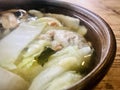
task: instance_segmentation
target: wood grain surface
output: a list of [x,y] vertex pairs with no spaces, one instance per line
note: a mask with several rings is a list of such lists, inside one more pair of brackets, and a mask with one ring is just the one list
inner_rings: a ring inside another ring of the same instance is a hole
[[109,24],[113,31],[115,35],[117,44],[117,51],[116,56],[114,62],[112,66],[108,72],[102,80],[93,90],[120,90],[120,0],[60,0],[63,1],[70,2],[81,6],[86,8],[97,14],[101,17]]

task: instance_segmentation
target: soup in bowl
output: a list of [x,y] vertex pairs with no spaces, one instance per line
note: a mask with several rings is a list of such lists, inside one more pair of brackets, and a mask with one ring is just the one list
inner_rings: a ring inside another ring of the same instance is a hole
[[[65,3],[60,1],[42,1],[36,0],[32,1],[24,1],[20,3],[14,2],[10,3],[9,7],[2,6],[8,3],[3,1],[1,4],[2,11],[1,9],[1,28],[0,53],[1,57],[0,60],[1,74],[5,83],[1,83],[1,89],[8,89],[13,90],[13,89],[43,90],[63,90],[67,89],[69,90],[88,89],[94,86],[105,74],[108,70],[114,59],[115,54],[116,50],[115,38],[113,33],[109,26],[107,25],[105,21],[95,14],[88,10],[79,6],[74,5],[69,3]],[[15,83],[16,81],[19,85]],[[12,81],[10,81],[12,77]]]

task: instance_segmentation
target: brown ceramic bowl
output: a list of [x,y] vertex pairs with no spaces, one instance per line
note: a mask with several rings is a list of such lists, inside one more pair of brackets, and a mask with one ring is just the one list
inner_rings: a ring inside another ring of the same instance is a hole
[[78,18],[81,20],[81,24],[85,25],[88,29],[88,34],[87,32],[86,39],[87,39],[92,42],[92,44],[95,50],[95,56],[93,61],[94,63],[94,67],[92,68],[91,69],[87,75],[74,85],[69,88],[68,90],[90,90],[90,88],[92,88],[101,80],[108,70],[113,62],[115,56],[116,50],[116,42],[115,37],[111,29],[107,23],[101,18],[99,16],[88,10],[79,6],[71,4],[72,3],[66,3],[61,1],[53,0],[15,0],[10,1],[8,0],[0,0],[0,9],[3,10],[7,9],[20,8],[28,10],[29,9],[36,9],[40,10],[44,12],[57,13],[63,14]]

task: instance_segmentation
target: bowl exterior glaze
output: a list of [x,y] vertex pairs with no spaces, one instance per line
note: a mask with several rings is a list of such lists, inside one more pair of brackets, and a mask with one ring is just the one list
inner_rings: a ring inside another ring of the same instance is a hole
[[[115,56],[116,50],[116,42],[115,37],[109,25],[101,18],[97,15],[90,11],[80,6],[75,5],[70,3],[63,2],[59,0],[24,0],[20,0],[14,1],[16,0],[11,1],[7,0],[0,0],[0,10],[3,10],[17,8],[21,8],[27,10],[32,9],[36,9],[40,10],[44,12],[54,13],[63,14],[78,18],[81,20],[81,24],[85,25],[88,29],[87,35],[85,36],[86,38],[87,39],[92,42],[92,44],[95,50],[95,67],[82,79],[74,85],[69,88],[68,90],[90,90],[90,88],[93,88],[103,77],[106,74],[110,67],[113,62]],[[9,7],[8,5],[9,3]]]

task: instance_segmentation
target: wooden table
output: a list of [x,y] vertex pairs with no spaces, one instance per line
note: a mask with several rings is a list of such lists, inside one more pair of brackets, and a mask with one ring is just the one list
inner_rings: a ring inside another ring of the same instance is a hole
[[84,7],[92,11],[100,16],[109,24],[113,31],[116,37],[117,45],[117,51],[116,56],[114,62],[112,66],[106,75],[102,80],[94,89],[95,90],[120,90],[120,0],[62,0],[64,1],[73,3]]

